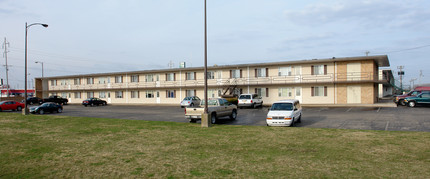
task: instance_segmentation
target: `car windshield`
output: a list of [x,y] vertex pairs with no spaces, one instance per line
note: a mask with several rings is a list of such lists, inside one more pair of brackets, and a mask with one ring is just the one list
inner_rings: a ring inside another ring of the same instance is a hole
[[241,99],[251,99],[251,95],[242,95],[238,98]]
[[[209,99],[208,101],[208,105],[217,105],[217,100],[215,99]],[[204,99],[201,103],[201,105],[205,105],[205,101]]]
[[271,108],[270,110],[275,111],[287,110],[289,111],[293,110],[293,104],[291,103],[274,103]]
[[192,100],[192,97],[185,97],[184,100]]
[[40,106],[42,107],[46,107],[51,103],[44,103]]

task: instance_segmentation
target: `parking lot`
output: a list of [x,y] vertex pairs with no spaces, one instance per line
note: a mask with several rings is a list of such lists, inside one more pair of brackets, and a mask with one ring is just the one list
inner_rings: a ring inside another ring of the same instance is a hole
[[[303,109],[302,123],[295,125],[298,127],[321,128],[352,129],[377,130],[402,131],[425,131],[430,132],[430,107],[419,107],[411,108],[403,106],[395,108],[368,108],[364,107],[338,108],[324,108],[309,107]],[[189,122],[184,117],[184,108],[173,106],[147,106],[133,105],[128,106],[122,105],[114,105],[90,107],[86,107],[79,105],[65,105],[63,113],[55,114],[57,113],[47,115],[59,115],[83,117],[111,118],[135,120],[161,121],[182,122]],[[219,120],[219,124],[232,125],[241,125],[266,126],[265,119],[268,108],[264,107],[257,109],[239,109],[237,118],[234,122],[227,119],[223,120]]]

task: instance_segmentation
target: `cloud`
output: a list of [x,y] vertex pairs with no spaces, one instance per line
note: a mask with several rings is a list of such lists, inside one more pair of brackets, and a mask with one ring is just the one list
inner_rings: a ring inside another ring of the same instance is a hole
[[423,1],[416,3],[409,3],[409,1],[376,0],[359,1],[345,0],[340,1],[336,1],[333,3],[319,3],[311,4],[300,10],[288,10],[284,12],[286,18],[295,24],[309,26],[318,26],[335,23],[354,24],[364,26],[367,28],[380,28],[381,26],[390,27],[403,27],[414,26],[418,24],[428,24],[430,21],[430,13],[427,9],[427,2]]

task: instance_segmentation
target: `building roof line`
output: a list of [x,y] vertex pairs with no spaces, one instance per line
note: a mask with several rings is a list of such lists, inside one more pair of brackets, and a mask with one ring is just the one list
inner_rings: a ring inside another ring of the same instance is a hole
[[[276,62],[256,63],[242,64],[222,65],[218,65],[208,66],[209,70],[215,69],[228,68],[240,68],[247,67],[268,66],[291,65],[301,64],[322,63],[344,61],[350,61],[369,60],[373,60],[377,63],[379,67],[388,67],[390,66],[387,55],[380,55],[376,56],[368,56],[346,57],[335,57],[323,59],[310,59],[306,60],[286,61]],[[132,74],[150,73],[163,72],[165,73],[177,71],[186,71],[201,70],[205,67],[192,67],[188,68],[183,68],[161,69],[143,70],[135,71],[115,72],[103,73],[83,74],[60,76],[44,77],[44,79],[68,78],[79,77],[92,76],[90,77],[97,76],[117,75],[124,74],[129,74],[134,75]],[[40,76],[35,79],[42,79]]]

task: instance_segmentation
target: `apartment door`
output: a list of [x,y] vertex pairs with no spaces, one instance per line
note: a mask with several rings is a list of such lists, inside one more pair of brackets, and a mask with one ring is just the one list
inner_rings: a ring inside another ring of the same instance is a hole
[[107,103],[109,103],[110,105],[111,101],[111,97],[110,92],[107,93],[108,97],[107,95],[108,99],[107,97]]
[[156,78],[156,87],[160,87],[159,73],[158,75],[157,73]]
[[361,86],[347,86],[347,103],[361,103]]
[[161,102],[160,97],[160,92],[158,89],[156,92],[156,103],[160,103]]
[[295,87],[295,99],[299,100],[300,103],[302,103],[302,88],[300,87]]
[[361,63],[348,63],[347,66],[347,80],[350,81],[354,81],[361,80]]
[[216,73],[217,85],[221,85],[222,83],[222,71],[216,71]]
[[295,66],[294,68],[295,82],[301,82],[302,76],[302,67],[300,66]]

